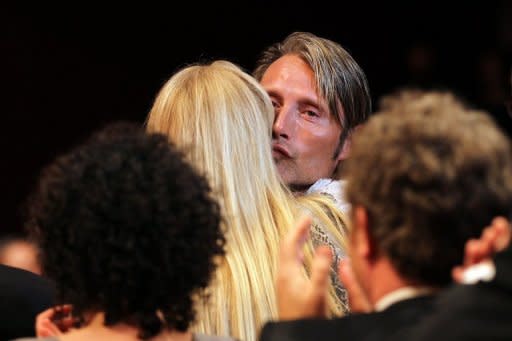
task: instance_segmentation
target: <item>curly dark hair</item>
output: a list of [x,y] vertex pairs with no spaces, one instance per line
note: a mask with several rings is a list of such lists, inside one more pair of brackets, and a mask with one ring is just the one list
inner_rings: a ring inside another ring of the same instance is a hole
[[104,311],[106,326],[122,322],[139,327],[141,339],[151,338],[165,328],[186,331],[195,318],[194,298],[205,298],[205,291],[216,265],[217,256],[223,256],[225,241],[220,224],[220,210],[218,204],[212,199],[207,181],[185,161],[183,155],[170,144],[165,136],[158,134],[147,134],[138,126],[124,122],[110,125],[95,135],[82,146],[59,158],[42,172],[38,187],[29,204],[29,229],[41,247],[43,268],[46,275],[56,281],[59,302],[73,304],[73,313],[82,316],[84,312]]
[[451,269],[462,261],[465,242],[470,238],[479,237],[484,227],[488,225],[494,217],[500,215],[508,217],[511,212],[512,192],[512,153],[509,141],[486,113],[469,109],[460,100],[448,93],[407,90],[382,99],[381,110],[355,135],[350,156],[344,167],[347,182],[346,197],[355,206],[360,205],[367,210],[370,223],[370,232],[379,251],[389,257],[395,268],[403,277],[429,285],[441,286],[451,283]]

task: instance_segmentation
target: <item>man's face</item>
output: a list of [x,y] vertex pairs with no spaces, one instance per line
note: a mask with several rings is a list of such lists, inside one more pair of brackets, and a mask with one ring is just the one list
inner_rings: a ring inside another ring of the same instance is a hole
[[271,64],[262,77],[261,83],[270,96],[275,109],[275,120],[273,126],[272,151],[277,168],[284,182],[293,189],[302,191],[321,178],[331,178],[343,153],[337,153],[342,128],[328,109],[326,101],[318,96],[313,71],[302,59],[294,55],[285,55]]

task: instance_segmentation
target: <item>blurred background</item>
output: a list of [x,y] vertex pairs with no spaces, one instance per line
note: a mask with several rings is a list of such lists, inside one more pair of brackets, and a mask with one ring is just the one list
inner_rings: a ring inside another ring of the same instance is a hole
[[511,118],[507,115],[504,103],[510,99],[510,78],[512,54],[512,1],[466,1],[461,3],[426,1],[389,2],[341,1],[250,1],[229,5],[221,2],[170,4],[155,6],[145,3],[94,6],[75,3],[66,5],[32,4],[0,5],[0,65],[2,104],[1,183],[2,195],[0,236],[22,235],[24,200],[34,185],[41,168],[55,157],[80,142],[94,130],[111,121],[122,119],[143,123],[158,89],[177,69],[191,63],[222,58],[235,62],[250,71],[263,48],[282,39],[294,30],[309,31],[338,42],[350,52],[366,72],[375,105],[382,95],[404,86],[413,86],[452,90],[476,107],[488,110],[502,127],[510,134]]

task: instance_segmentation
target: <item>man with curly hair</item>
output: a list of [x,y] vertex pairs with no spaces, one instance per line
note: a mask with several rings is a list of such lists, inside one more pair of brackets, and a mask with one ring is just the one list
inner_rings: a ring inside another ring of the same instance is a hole
[[[433,309],[434,295],[442,288],[451,283],[451,270],[462,261],[466,241],[471,238],[477,238],[495,216],[509,216],[511,212],[512,192],[512,159],[510,143],[487,114],[469,109],[450,94],[407,91],[383,100],[381,109],[354,137],[351,157],[346,161],[347,197],[353,208],[352,212],[353,224],[349,239],[350,266],[346,262],[340,269],[340,276],[344,279],[353,311],[366,313],[333,320],[309,319],[267,324],[262,333],[262,340],[379,340],[391,338],[405,328],[415,324]],[[284,320],[322,316],[324,285],[330,262],[329,252],[319,250],[310,283],[300,281],[298,254],[308,228],[308,220],[304,220],[284,244],[278,286],[280,318]]]
[[[44,170],[30,208],[31,231],[41,247],[43,272],[56,282],[58,304],[72,304],[72,318],[51,312],[37,324],[40,336],[57,336],[59,340],[110,340],[122,337],[123,339],[204,340],[205,336],[189,333],[188,329],[195,317],[194,301],[207,298],[204,292],[216,266],[216,258],[224,255],[225,240],[220,225],[221,218],[218,204],[212,199],[207,181],[190,166],[179,152],[161,134],[146,134],[141,128],[124,123],[109,126],[95,135],[83,145],[58,159]],[[58,329],[72,321],[79,326],[65,333]],[[67,313],[68,308],[62,308],[59,313]]]

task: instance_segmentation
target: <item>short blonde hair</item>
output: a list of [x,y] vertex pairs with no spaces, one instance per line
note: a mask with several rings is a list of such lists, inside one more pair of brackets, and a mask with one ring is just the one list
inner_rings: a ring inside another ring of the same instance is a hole
[[[218,269],[215,280],[210,287],[211,301],[208,305],[200,304],[196,330],[208,334],[230,335],[243,340],[255,340],[262,324],[268,320],[277,317],[277,311],[274,284],[279,243],[280,239],[293,224],[297,215],[300,205],[310,208],[343,244],[341,215],[329,202],[306,197],[297,202],[280,180],[272,159],[270,145],[274,110],[267,94],[257,81],[233,64],[225,61],[217,61],[207,65],[194,65],[179,71],[162,88],[156,99],[147,121],[147,130],[166,134],[172,142],[185,149],[190,160],[209,180],[223,213],[227,242],[227,253]],[[336,299],[332,296],[332,311],[338,312],[335,307]],[[335,210],[328,217],[324,211]],[[308,253],[308,261],[311,254],[311,247]]]

